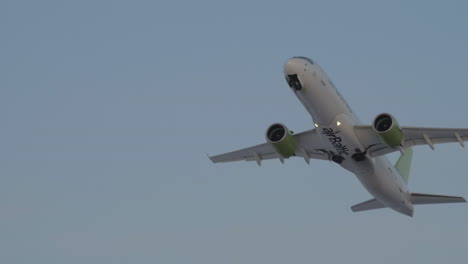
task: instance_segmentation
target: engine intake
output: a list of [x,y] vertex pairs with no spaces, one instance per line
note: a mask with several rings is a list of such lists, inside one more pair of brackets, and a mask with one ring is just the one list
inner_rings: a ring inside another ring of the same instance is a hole
[[285,125],[278,123],[272,125],[268,128],[266,132],[266,136],[267,142],[271,144],[280,155],[284,158],[288,158],[294,155],[296,147],[296,143],[294,139],[293,134]]
[[395,148],[401,144],[404,138],[403,134],[398,123],[394,117],[386,113],[382,113],[375,118],[373,122],[373,129],[378,135],[384,143],[390,147]]

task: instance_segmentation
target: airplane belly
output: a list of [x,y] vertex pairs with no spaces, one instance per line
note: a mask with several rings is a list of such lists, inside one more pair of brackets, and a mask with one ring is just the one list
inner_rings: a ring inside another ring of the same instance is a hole
[[354,165],[353,171],[361,183],[369,193],[386,206],[408,215],[408,212],[412,212],[412,207],[406,187],[401,181],[400,176],[396,174],[390,162],[384,157],[373,158],[362,162],[355,162]]
[[316,128],[320,136],[325,148],[322,151],[329,155],[331,160],[341,165],[346,169],[351,170],[349,162],[354,161],[352,156],[356,153],[362,153],[366,150],[364,150],[354,132],[354,124],[356,121],[352,116],[345,114],[339,114],[334,117],[330,123],[326,125],[318,124]]
[[[331,160],[337,163],[345,169],[355,174],[358,179],[366,190],[383,204],[398,211],[405,210],[408,201],[406,197],[407,191],[405,186],[394,169],[392,164],[384,157],[370,158],[365,155],[365,150],[354,133],[354,125],[356,121],[352,115],[346,114],[339,114],[333,118],[333,121],[327,125],[318,125],[317,129],[324,143],[324,150],[329,156]],[[357,154],[363,154],[363,159],[356,159]]]
[[335,116],[341,113],[348,112],[341,99],[334,88],[318,77],[309,72],[306,72],[298,76],[302,84],[302,89],[298,91],[295,91],[296,95],[301,102],[312,117],[316,123],[327,124],[331,122]]

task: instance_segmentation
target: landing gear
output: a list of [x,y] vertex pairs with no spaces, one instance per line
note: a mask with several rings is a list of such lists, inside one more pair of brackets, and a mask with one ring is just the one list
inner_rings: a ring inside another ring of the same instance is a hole
[[338,164],[340,164],[343,162],[344,158],[341,156],[337,155],[333,155],[331,158],[332,161]]
[[295,90],[298,91],[302,89],[302,85],[298,78],[297,74],[292,74],[294,75],[288,75],[286,79],[287,79],[288,85]]
[[365,160],[366,159],[367,149],[365,152],[361,152],[361,150],[357,148],[355,149],[355,153],[350,157],[357,162],[360,162]]
[[360,162],[365,160],[366,158],[366,153],[356,153],[352,155],[352,159],[356,161],[356,162]]

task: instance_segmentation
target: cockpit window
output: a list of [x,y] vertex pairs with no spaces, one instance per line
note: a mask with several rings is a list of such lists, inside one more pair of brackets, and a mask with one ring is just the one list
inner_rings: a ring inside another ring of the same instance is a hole
[[297,56],[293,58],[298,58],[303,59],[310,63],[310,64],[314,64],[314,62],[309,58],[301,56]]

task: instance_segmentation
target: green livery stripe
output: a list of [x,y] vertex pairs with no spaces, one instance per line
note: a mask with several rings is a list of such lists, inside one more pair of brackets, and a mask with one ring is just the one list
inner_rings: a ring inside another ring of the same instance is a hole
[[272,144],[273,146],[280,155],[285,158],[289,158],[291,156],[295,154],[296,147],[296,143],[293,136],[291,132],[287,131],[285,132],[287,133],[283,139],[278,142]]
[[413,150],[410,148],[406,149],[405,150],[405,154],[401,155],[396,164],[395,165],[396,170],[398,171],[400,175],[407,184],[408,182],[408,181],[410,170],[413,153]]
[[391,127],[385,131],[379,130],[383,128],[377,129],[379,133],[379,137],[381,138],[384,143],[393,148],[397,147],[397,146],[401,145],[403,138],[403,134],[398,123],[392,116],[384,114],[383,114],[378,117],[377,118],[375,122],[374,127],[377,128],[381,127],[381,125],[386,125],[383,123],[388,123],[390,120]]

